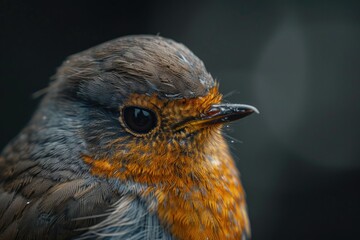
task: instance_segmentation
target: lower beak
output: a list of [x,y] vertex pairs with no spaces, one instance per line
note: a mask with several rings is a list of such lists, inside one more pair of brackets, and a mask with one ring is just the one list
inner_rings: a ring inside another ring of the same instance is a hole
[[185,122],[179,124],[178,123],[174,130],[179,130],[187,126],[190,127],[204,127],[212,125],[224,124],[230,122],[243,118],[253,113],[260,113],[255,107],[249,105],[241,104],[216,104],[211,106],[211,108],[204,114],[200,117],[186,120]]

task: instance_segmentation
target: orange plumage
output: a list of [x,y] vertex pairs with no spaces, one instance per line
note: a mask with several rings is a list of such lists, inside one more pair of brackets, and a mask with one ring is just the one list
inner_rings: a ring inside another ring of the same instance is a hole
[[[158,202],[157,207],[153,209],[159,217],[162,224],[170,228],[173,235],[178,239],[240,239],[245,230],[249,233],[249,223],[246,208],[244,191],[239,180],[238,173],[225,140],[221,134],[221,123],[206,128],[199,124],[190,121],[182,132],[174,132],[173,125],[191,117],[199,116],[209,110],[212,105],[220,103],[222,98],[215,86],[206,96],[192,99],[182,99],[169,101],[158,98],[156,95],[150,96],[134,94],[126,101],[125,105],[134,105],[149,108],[156,112],[161,122],[157,131],[163,133],[155,137],[150,133],[140,140],[120,139],[115,140],[128,143],[117,150],[115,157],[103,159],[95,159],[91,156],[84,156],[84,161],[92,166],[92,173],[99,176],[114,177],[124,181],[132,181],[145,184],[149,187],[143,193],[143,197],[154,196]],[[199,133],[193,135],[195,131]]]

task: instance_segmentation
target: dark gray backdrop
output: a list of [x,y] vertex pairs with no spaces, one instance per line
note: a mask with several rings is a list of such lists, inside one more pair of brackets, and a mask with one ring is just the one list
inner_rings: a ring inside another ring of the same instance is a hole
[[0,0],[0,149],[26,124],[40,100],[31,98],[32,93],[47,86],[49,78],[67,56],[100,43],[123,35],[144,33],[157,34],[174,39],[185,44],[202,59],[213,76],[219,80],[227,101],[252,104],[258,107],[262,114],[246,118],[224,130],[234,138],[229,140],[245,185],[254,239],[360,239],[360,186],[359,131],[360,115],[360,5],[355,1],[158,1],[45,1],[41,2]]

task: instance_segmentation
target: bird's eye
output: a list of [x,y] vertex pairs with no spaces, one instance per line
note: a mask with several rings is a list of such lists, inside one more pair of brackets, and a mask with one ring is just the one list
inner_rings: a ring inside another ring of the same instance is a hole
[[123,122],[130,131],[136,134],[147,134],[157,126],[157,116],[152,110],[134,106],[123,107],[122,114]]

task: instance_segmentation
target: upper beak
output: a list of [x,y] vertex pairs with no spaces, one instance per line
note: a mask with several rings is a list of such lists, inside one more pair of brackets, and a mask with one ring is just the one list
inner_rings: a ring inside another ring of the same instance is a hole
[[186,120],[185,122],[180,123],[175,126],[175,130],[179,130],[185,126],[194,127],[203,127],[211,125],[223,124],[225,123],[234,121],[245,117],[253,113],[259,113],[258,109],[252,106],[243,104],[216,104],[211,106],[211,108],[204,114],[200,117]]

